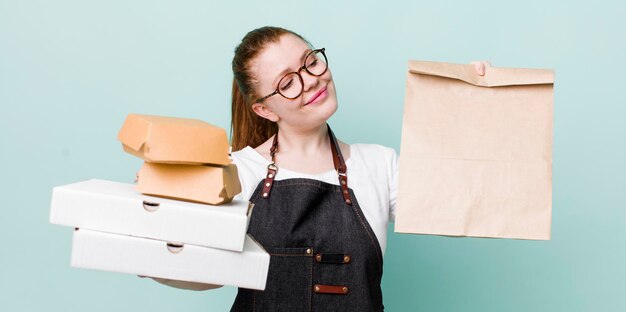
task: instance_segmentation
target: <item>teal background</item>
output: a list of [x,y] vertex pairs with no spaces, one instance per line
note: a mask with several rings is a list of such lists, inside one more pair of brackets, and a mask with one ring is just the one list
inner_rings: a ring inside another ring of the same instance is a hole
[[130,275],[69,268],[72,229],[48,223],[49,205],[52,187],[95,177],[130,182],[142,162],[123,152],[115,137],[126,115],[132,112],[196,118],[229,128],[231,72],[230,65],[234,48],[248,30],[265,25],[277,25],[296,30],[318,47],[326,47],[338,92],[340,108],[330,121],[339,137],[348,142],[378,143],[399,149],[407,59],[468,63],[473,60],[488,60],[501,67],[554,68],[556,73],[555,96],[552,241],[541,241],[465,238],[396,234],[390,225],[383,286],[387,311],[626,311],[626,270],[624,266],[626,239],[626,140],[624,82],[626,47],[626,5],[619,1],[574,2],[520,1],[315,1],[311,2],[279,1],[238,2],[186,1],[0,1],[0,202],[0,311],[228,311],[237,290],[231,287],[202,292],[179,290]]

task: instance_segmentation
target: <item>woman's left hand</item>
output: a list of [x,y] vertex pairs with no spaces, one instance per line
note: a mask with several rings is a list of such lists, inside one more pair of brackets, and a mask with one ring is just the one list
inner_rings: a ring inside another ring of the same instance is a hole
[[485,70],[487,67],[491,67],[491,63],[488,61],[473,61],[469,64],[473,64],[478,75],[484,76],[485,74]]

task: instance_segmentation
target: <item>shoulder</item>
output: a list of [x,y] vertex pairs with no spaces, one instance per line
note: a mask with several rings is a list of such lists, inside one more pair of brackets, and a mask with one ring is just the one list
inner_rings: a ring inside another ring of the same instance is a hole
[[363,174],[371,178],[383,178],[387,181],[391,181],[395,172],[397,171],[398,158],[395,149],[385,146],[377,144],[351,144],[350,147],[351,152],[350,156],[349,165],[353,169],[352,173]]
[[247,146],[240,150],[230,153],[234,163],[250,164],[251,165],[257,164],[261,165],[265,164],[266,160],[251,147]]
[[393,148],[377,144],[366,144],[360,143],[358,144],[350,144],[350,148],[351,152],[350,157],[354,157],[354,161],[359,161],[364,163],[368,165],[373,165],[380,166],[383,164],[391,164],[397,160],[397,153]]
[[237,167],[240,178],[245,179],[250,179],[255,180],[265,174],[265,169],[269,163],[268,161],[251,147],[248,146],[240,150],[231,153],[232,161]]
[[248,146],[240,150],[231,153],[232,163],[236,165],[239,179],[241,186],[242,192],[235,197],[235,199],[248,200],[251,196],[260,180],[264,178],[267,166],[269,162],[266,160],[251,147]]

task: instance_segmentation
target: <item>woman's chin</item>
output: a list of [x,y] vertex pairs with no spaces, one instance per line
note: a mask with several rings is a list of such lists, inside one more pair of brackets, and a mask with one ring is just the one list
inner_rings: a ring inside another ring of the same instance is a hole
[[303,111],[303,113],[298,120],[293,120],[289,123],[297,127],[301,127],[303,129],[313,129],[318,127],[324,125],[331,116],[335,113],[337,109],[337,105],[336,101],[331,101],[331,99],[327,99],[324,103],[317,103],[319,106],[307,108],[305,105]]
[[338,104],[336,98],[333,96],[328,96],[327,98],[322,101],[312,103],[305,106],[303,107],[308,110],[313,111],[317,111],[322,114],[326,114],[330,115],[328,117],[334,113],[337,109],[338,108]]

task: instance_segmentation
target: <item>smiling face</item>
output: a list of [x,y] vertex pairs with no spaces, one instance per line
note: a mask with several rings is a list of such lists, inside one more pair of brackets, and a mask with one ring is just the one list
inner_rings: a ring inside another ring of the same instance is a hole
[[[337,109],[337,100],[331,72],[329,68],[322,76],[311,75],[305,70],[299,71],[303,81],[302,94],[294,99],[288,99],[278,94],[272,96],[259,103],[254,103],[252,107],[255,113],[262,117],[278,123],[279,127],[284,126],[302,130],[309,130],[323,125]],[[304,63],[304,58],[311,50],[307,43],[292,34],[285,34],[280,37],[279,41],[268,45],[250,64],[250,70],[256,81],[254,88],[255,94],[261,97],[270,94],[276,90],[279,85],[279,81],[288,73],[297,71]],[[283,80],[280,87],[289,86],[290,81]],[[292,84],[299,82],[293,80]],[[297,80],[297,76],[292,76]]]

